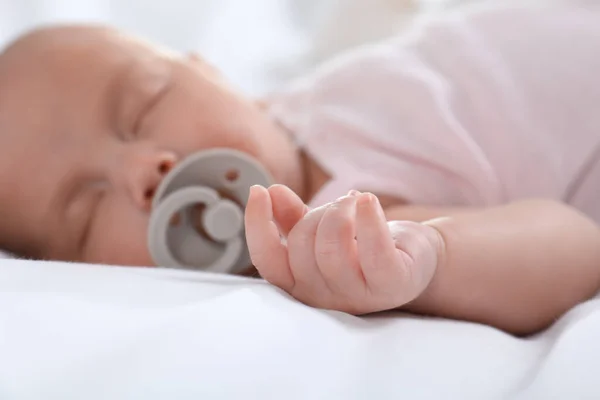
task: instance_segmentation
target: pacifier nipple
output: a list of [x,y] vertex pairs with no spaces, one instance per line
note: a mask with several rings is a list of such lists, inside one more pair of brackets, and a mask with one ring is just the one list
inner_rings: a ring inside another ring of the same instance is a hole
[[189,157],[170,171],[159,187],[153,200],[148,236],[148,247],[155,262],[158,266],[201,270],[215,272],[239,272],[251,265],[246,244],[244,230],[244,209],[248,199],[250,186],[257,184],[267,186],[271,183],[270,176],[262,166],[246,154],[229,149],[215,149],[197,153]]
[[242,233],[244,226],[244,216],[239,206],[230,201],[224,200],[204,211],[202,218],[202,227],[213,240],[224,242],[233,239]]

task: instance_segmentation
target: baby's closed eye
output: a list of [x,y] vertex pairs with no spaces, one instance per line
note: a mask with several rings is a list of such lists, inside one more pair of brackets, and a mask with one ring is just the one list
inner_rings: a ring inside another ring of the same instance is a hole
[[69,235],[73,240],[79,253],[83,252],[96,216],[98,207],[106,191],[106,185],[99,182],[92,182],[81,185],[81,187],[73,197],[67,207],[67,227]]

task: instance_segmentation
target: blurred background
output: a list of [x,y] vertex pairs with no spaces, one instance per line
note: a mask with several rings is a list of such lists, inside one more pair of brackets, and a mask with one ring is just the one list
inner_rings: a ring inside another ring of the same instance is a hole
[[58,23],[101,23],[115,26],[178,51],[199,53],[221,69],[232,83],[251,94],[261,94],[337,52],[349,47],[390,35],[401,29],[419,13],[433,12],[466,0],[73,0],[0,0],[0,48],[4,46],[18,35],[36,26]]

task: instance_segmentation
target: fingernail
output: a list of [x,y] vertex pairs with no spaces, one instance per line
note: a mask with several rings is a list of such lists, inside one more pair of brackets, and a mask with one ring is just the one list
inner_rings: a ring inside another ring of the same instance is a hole
[[250,188],[250,194],[255,194],[260,190],[265,188],[260,185],[252,185]]
[[376,200],[375,196],[369,193],[363,193],[359,196],[357,204],[360,206],[364,207],[369,206]]
[[350,190],[348,194],[348,196],[355,197],[361,194],[362,193],[356,190]]

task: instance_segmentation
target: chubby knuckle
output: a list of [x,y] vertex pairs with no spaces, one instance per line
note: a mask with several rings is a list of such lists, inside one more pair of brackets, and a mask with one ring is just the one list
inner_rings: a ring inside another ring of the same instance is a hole
[[323,238],[318,241],[315,250],[315,254],[319,263],[319,268],[327,270],[329,268],[338,266],[346,256],[347,246],[344,242],[345,239],[340,237],[332,237],[330,238]]
[[376,266],[380,266],[390,262],[389,258],[388,253],[383,251],[377,246],[370,246],[362,249],[362,254],[363,258],[367,260],[371,265]]
[[337,223],[337,229],[339,233],[347,233],[353,230],[354,224],[355,222],[353,217],[348,213],[343,213],[343,214],[339,216]]
[[344,208],[355,205],[356,201],[355,197],[348,196],[344,196],[334,203],[333,204],[340,208]]
[[302,226],[298,225],[294,227],[288,236],[287,240],[287,244],[289,248],[293,248],[297,249],[298,248],[303,249],[311,243],[311,234]]
[[329,261],[333,260],[338,258],[339,252],[339,241],[321,241],[317,247],[316,254],[319,259],[325,259]]
[[322,224],[326,224],[329,228],[328,230],[331,235],[342,235],[347,233],[353,230],[355,221],[352,213],[348,212],[348,210],[340,208],[333,207],[328,210],[323,219]]

